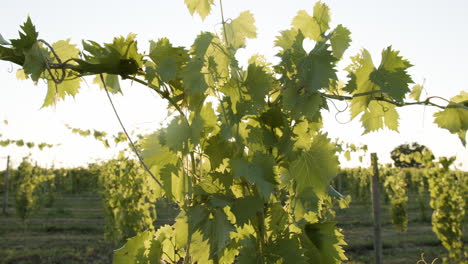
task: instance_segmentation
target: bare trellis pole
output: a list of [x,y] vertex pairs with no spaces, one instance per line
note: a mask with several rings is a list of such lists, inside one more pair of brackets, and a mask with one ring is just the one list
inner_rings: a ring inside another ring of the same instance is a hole
[[373,169],[373,173],[371,177],[371,185],[372,199],[373,213],[374,239],[375,261],[376,264],[383,264],[383,255],[381,233],[381,222],[380,217],[381,219],[380,204],[380,192],[379,183],[378,176],[379,178],[378,162],[377,153],[371,153],[371,165]]

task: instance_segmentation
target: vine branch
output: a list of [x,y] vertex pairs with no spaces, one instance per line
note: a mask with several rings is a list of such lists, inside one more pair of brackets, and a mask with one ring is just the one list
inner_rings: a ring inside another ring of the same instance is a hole
[[149,169],[146,164],[143,160],[135,145],[129,135],[124,125],[123,124],[110,96],[109,92],[105,83],[104,78],[102,74],[99,74],[102,83],[107,96],[115,114],[126,136],[129,141],[132,148],[134,152],[143,166],[144,168],[160,187],[163,188],[162,184]]

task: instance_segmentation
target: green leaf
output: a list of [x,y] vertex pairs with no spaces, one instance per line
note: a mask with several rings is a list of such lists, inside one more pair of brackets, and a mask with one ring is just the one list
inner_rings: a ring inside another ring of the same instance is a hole
[[183,248],[187,245],[189,236],[188,223],[188,218],[185,211],[181,209],[181,211],[177,217],[176,217],[174,225],[174,229],[176,230],[175,234],[176,247],[179,248]]
[[462,91],[460,94],[450,99],[451,103],[449,103],[445,109],[434,114],[435,119],[434,121],[439,127],[444,128],[448,130],[453,134],[458,134],[459,137],[463,145],[466,146],[466,132],[468,129],[468,92]]
[[276,233],[281,233],[285,230],[287,229],[288,220],[289,216],[288,214],[280,203],[273,203],[275,204],[270,204],[268,208],[266,221],[267,223],[267,228],[272,231]]
[[408,61],[404,59],[400,56],[398,56],[399,52],[392,50],[390,46],[382,52],[382,58],[381,63],[378,69],[370,74],[370,80],[379,86],[381,90],[387,94],[394,99],[401,102],[404,98],[406,94],[409,90],[408,84],[413,82],[406,70],[412,66]]
[[364,130],[363,134],[364,134],[384,128],[384,125],[390,129],[398,132],[398,123],[399,115],[394,104],[383,102],[371,101],[368,106],[368,107],[362,116],[361,121],[365,130]]
[[202,58],[204,57],[213,41],[216,37],[210,32],[203,32],[198,35],[193,44],[191,48],[191,53],[197,57]]
[[229,221],[226,215],[222,209],[216,209],[210,213],[204,206],[198,205],[197,206],[191,207],[188,212],[189,222],[189,233],[194,234],[199,230],[203,236],[203,239],[208,241],[210,248],[210,257],[213,258],[219,259],[223,250],[225,249],[230,239],[229,233],[235,230],[233,225]]
[[120,86],[119,79],[118,75],[115,75],[103,73],[103,77],[105,85],[105,87],[100,77],[100,75],[95,75],[97,76],[93,79],[93,83],[98,84],[100,88],[104,90],[106,87],[108,91],[115,94],[116,93],[122,93],[121,87]]
[[[280,36],[277,36],[275,42],[274,42],[276,47],[280,47],[282,50],[281,52],[292,49],[296,42],[297,41],[298,31],[294,29],[289,29],[291,30],[285,30],[280,32]],[[300,40],[300,44],[302,48],[303,36],[304,35],[300,34],[302,36],[302,40]]]
[[37,82],[42,73],[46,70],[46,64],[49,57],[47,49],[43,48],[39,44],[35,43],[29,50],[24,51],[25,59],[23,67],[25,73],[31,76],[31,79],[36,82]]
[[303,33],[305,37],[318,41],[321,40],[321,33],[320,28],[317,22],[317,21],[304,10],[300,10],[294,18],[292,22],[292,24],[294,28],[299,30]]
[[336,175],[338,172],[338,159],[335,153],[335,147],[325,135],[318,134],[314,139],[309,150],[303,152],[298,159],[291,164],[290,171],[292,177],[296,180],[297,186],[297,192],[300,193],[307,188],[311,187],[317,195],[322,196],[325,194],[326,189],[330,182]]
[[143,64],[143,56],[137,52],[137,43],[135,39],[136,35],[134,34],[129,34],[126,38],[122,37],[114,38],[113,43],[106,43],[102,46],[93,41],[83,41],[83,47],[86,52],[84,55],[85,60],[78,59],[74,60],[79,64],[80,73],[86,73],[99,74],[104,73],[116,75],[126,76],[138,74]]
[[205,80],[205,74],[201,71],[204,66],[204,61],[199,58],[192,58],[182,70],[181,76],[183,80],[185,92],[189,98],[189,109],[194,110],[199,109],[203,103],[204,98],[205,98],[204,94],[208,87],[208,86]]
[[260,256],[258,254],[256,244],[257,246],[257,242],[254,236],[248,236],[241,241],[242,246],[240,247],[238,259],[237,259],[239,264],[254,264],[263,263],[264,259]]
[[350,151],[346,151],[344,154],[345,157],[347,161],[350,161],[351,159],[351,155]]
[[247,77],[245,83],[247,89],[247,93],[252,99],[253,103],[257,109],[262,109],[266,104],[266,97],[271,89],[273,80],[271,76],[263,70],[263,67],[256,66],[255,64],[249,64],[247,71]]
[[231,57],[228,52],[224,47],[223,43],[218,37],[214,37],[211,44],[208,48],[206,52],[206,57],[207,65],[203,71],[206,72],[210,72],[217,73],[213,76],[209,75],[207,77],[209,86],[214,87],[218,85],[219,80],[222,80],[228,77],[230,73]]
[[351,41],[350,37],[351,33],[348,29],[340,24],[333,30],[330,40],[334,57],[337,59],[341,59],[341,58],[346,50],[350,45]]
[[326,223],[307,224],[304,229],[305,233],[301,237],[302,246],[306,249],[306,255],[309,259],[309,263],[342,263],[342,261],[347,259],[342,248],[342,245],[347,245],[343,239],[343,236],[335,226],[335,222],[324,222]]
[[27,20],[21,27],[21,28],[23,32],[19,31],[20,38],[18,39],[12,39],[10,40],[11,44],[15,49],[20,50],[25,50],[23,51],[29,50],[32,46],[36,44],[38,37],[38,33],[35,28],[29,16],[28,16]]
[[77,94],[80,87],[80,82],[82,81],[78,78],[79,79],[66,80],[59,84],[57,84],[52,81],[48,81],[48,88],[46,96],[43,103],[42,108],[56,104],[58,100],[63,99],[64,99],[66,95],[70,95],[73,96]]
[[258,152],[254,154],[252,162],[249,162],[243,159],[237,159],[231,160],[231,166],[235,177],[242,177],[255,185],[261,197],[267,202],[276,184],[273,167],[275,163],[274,159],[270,156],[265,155]]
[[319,25],[320,31],[322,34],[324,33],[330,28],[329,25],[331,19],[329,7],[325,4],[319,1],[314,6],[313,15],[314,19],[317,23]]
[[255,21],[253,15],[248,11],[243,11],[237,18],[233,19],[230,23],[226,23],[223,32],[224,41],[231,47],[235,50],[245,47],[246,39],[248,38],[252,39],[257,37],[256,29],[257,30],[254,24]]
[[415,84],[411,90],[410,98],[412,98],[417,101],[421,100],[420,99],[420,97],[423,87],[422,85],[416,84],[416,86]]
[[249,223],[249,220],[256,216],[256,212],[262,212],[263,208],[263,200],[258,196],[244,196],[246,197],[237,198],[234,203],[231,209],[234,214],[236,218],[236,222],[238,226],[242,226],[245,224]]
[[324,33],[329,29],[330,15],[330,11],[327,5],[321,2],[317,2],[314,7],[313,16],[311,16],[305,11],[301,9],[293,20],[292,24],[294,28],[300,30],[304,35],[306,37],[316,41],[321,41]]
[[209,157],[211,168],[214,170],[222,164],[224,159],[230,158],[234,153],[234,143],[222,139],[221,133],[216,135],[211,137],[207,140],[207,144],[205,148],[205,152]]
[[352,58],[352,64],[346,68],[349,73],[350,80],[344,89],[346,91],[355,95],[351,101],[350,107],[351,117],[353,119],[361,113],[366,110],[371,100],[375,94],[379,93],[379,87],[372,82],[369,78],[370,74],[375,70],[370,53],[367,50],[363,49],[360,54]]
[[142,155],[147,166],[151,168],[155,166],[159,169],[163,167],[167,164],[176,164],[178,159],[176,154],[170,150],[167,146],[163,146],[160,141],[161,132],[157,131],[152,134],[148,135],[143,139],[142,146],[143,151]]
[[160,38],[157,42],[151,41],[150,44],[150,52],[149,56],[157,66],[155,71],[159,74],[162,81],[166,82],[177,79],[179,74],[180,69],[189,61],[189,57],[188,52],[184,47],[173,47],[167,38]]
[[[271,246],[270,244],[268,249],[271,255],[270,257],[269,260],[273,260],[280,256],[283,261],[279,263],[292,263],[298,264],[315,263],[313,262],[308,262],[307,259],[304,255],[305,250],[300,246],[297,239],[281,237],[276,240]],[[278,263],[272,261],[269,263]],[[273,259],[271,256],[275,256]]]
[[166,139],[166,144],[173,152],[181,151],[185,153],[188,151],[188,142],[192,135],[191,130],[189,126],[180,116],[176,116],[170,123],[167,128]]
[[312,52],[307,56],[301,59],[298,64],[298,71],[297,75],[299,80],[299,85],[310,93],[312,93],[329,86],[330,80],[335,80],[337,79],[335,67],[336,58],[332,56],[330,51],[326,49],[323,49],[317,53],[316,52]]
[[191,15],[195,13],[197,13],[201,18],[203,20],[208,16],[211,10],[211,6],[213,5],[213,0],[185,0],[185,3]]
[[6,40],[5,40],[1,34],[0,35],[0,45],[8,45],[12,44],[10,43]]
[[114,251],[114,256],[113,263],[116,264],[139,263],[158,263],[162,255],[162,250],[160,242],[154,239],[154,232],[148,231],[141,233],[134,237],[128,239],[124,247]]
[[[107,49],[113,49],[117,51],[120,55],[122,60],[123,59],[132,60],[136,62],[136,63],[139,69],[143,66],[143,55],[138,53],[136,37],[136,34],[131,33],[124,37],[122,36],[114,38],[112,44],[106,44]],[[130,75],[132,74],[127,74]]]
[[208,241],[210,245],[210,255],[214,258],[220,258],[222,252],[226,247],[230,239],[230,232],[233,232],[235,230],[233,225],[229,222],[226,215],[222,209],[217,209],[213,214],[213,218],[209,222],[204,228],[202,232],[204,236]]
[[[65,74],[65,78],[62,82],[57,84],[50,80],[48,82],[48,89],[47,94],[42,107],[46,107],[54,104],[60,99],[64,99],[66,95],[74,96],[78,93],[80,86],[81,80],[74,72],[70,70],[66,70],[65,72],[53,70],[53,74],[57,73],[57,75]],[[63,61],[73,58],[77,58],[79,55],[79,50],[76,45],[70,44],[70,39],[65,40],[61,40],[54,43],[52,45],[57,56]],[[54,63],[58,63],[57,59],[52,52],[49,52],[49,57],[52,58]],[[50,78],[49,73],[45,73],[46,77]],[[74,63],[70,62],[72,64]]]
[[190,255],[192,259],[193,263],[200,263],[213,264],[213,262],[210,258],[210,252],[209,248],[210,248],[209,242],[205,239],[204,238],[201,232],[202,231],[198,231],[193,234],[191,238]]

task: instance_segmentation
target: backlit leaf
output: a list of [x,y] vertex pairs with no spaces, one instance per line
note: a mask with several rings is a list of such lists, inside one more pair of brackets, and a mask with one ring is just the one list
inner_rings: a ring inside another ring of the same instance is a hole
[[245,47],[246,39],[249,38],[251,39],[257,36],[256,30],[257,30],[254,24],[255,21],[253,15],[248,11],[243,11],[238,17],[234,19],[229,23],[225,23],[225,31],[223,31],[223,37],[228,39],[223,40],[230,45],[234,50]]
[[348,47],[350,46],[351,40],[350,36],[351,32],[345,27],[340,24],[333,31],[330,40],[334,57],[338,59],[342,59],[341,58]]
[[338,172],[338,159],[335,153],[335,147],[325,135],[319,135],[314,138],[309,150],[304,151],[297,160],[292,163],[290,169],[291,176],[296,180],[298,194],[308,187],[312,188],[317,195],[324,195],[327,187],[332,179],[335,177]]
[[466,132],[468,129],[468,92],[462,91],[460,94],[450,99],[450,101],[453,102],[448,105],[446,109],[438,112],[434,114],[435,119],[434,121],[439,127],[444,128],[448,130],[452,133],[458,135],[464,146],[466,145]]
[[211,6],[213,5],[213,0],[185,0],[185,3],[191,15],[195,13],[197,13],[202,19],[203,20],[208,16],[211,10]]

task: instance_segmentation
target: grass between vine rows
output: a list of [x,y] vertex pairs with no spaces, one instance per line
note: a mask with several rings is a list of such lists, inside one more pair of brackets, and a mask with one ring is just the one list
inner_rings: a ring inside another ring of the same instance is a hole
[[[96,193],[86,195],[68,195],[59,197],[52,208],[43,208],[31,217],[25,230],[20,220],[14,216],[14,208],[10,205],[9,216],[0,215],[0,263],[10,263],[14,264],[29,263],[112,263],[112,250],[120,246],[104,241],[104,213],[101,201]],[[425,253],[425,260],[444,257],[447,253],[432,231],[430,221],[431,210],[427,209],[428,220],[421,220],[417,203],[410,193],[410,198],[408,210],[409,216],[408,232],[404,233],[397,232],[391,224],[387,205],[382,202],[383,218],[382,228],[383,234],[384,262],[390,264],[401,264],[416,263],[420,258],[421,253]],[[343,228],[347,244],[346,251],[349,259],[347,263],[354,264],[373,263],[372,217],[370,203],[366,202],[353,201],[348,209],[338,210],[336,219],[339,227]],[[160,211],[159,223],[167,223],[171,221],[171,216]],[[468,233],[464,234],[464,244],[468,244]],[[463,230],[467,230],[467,220]],[[13,202],[13,196],[8,200]]]

